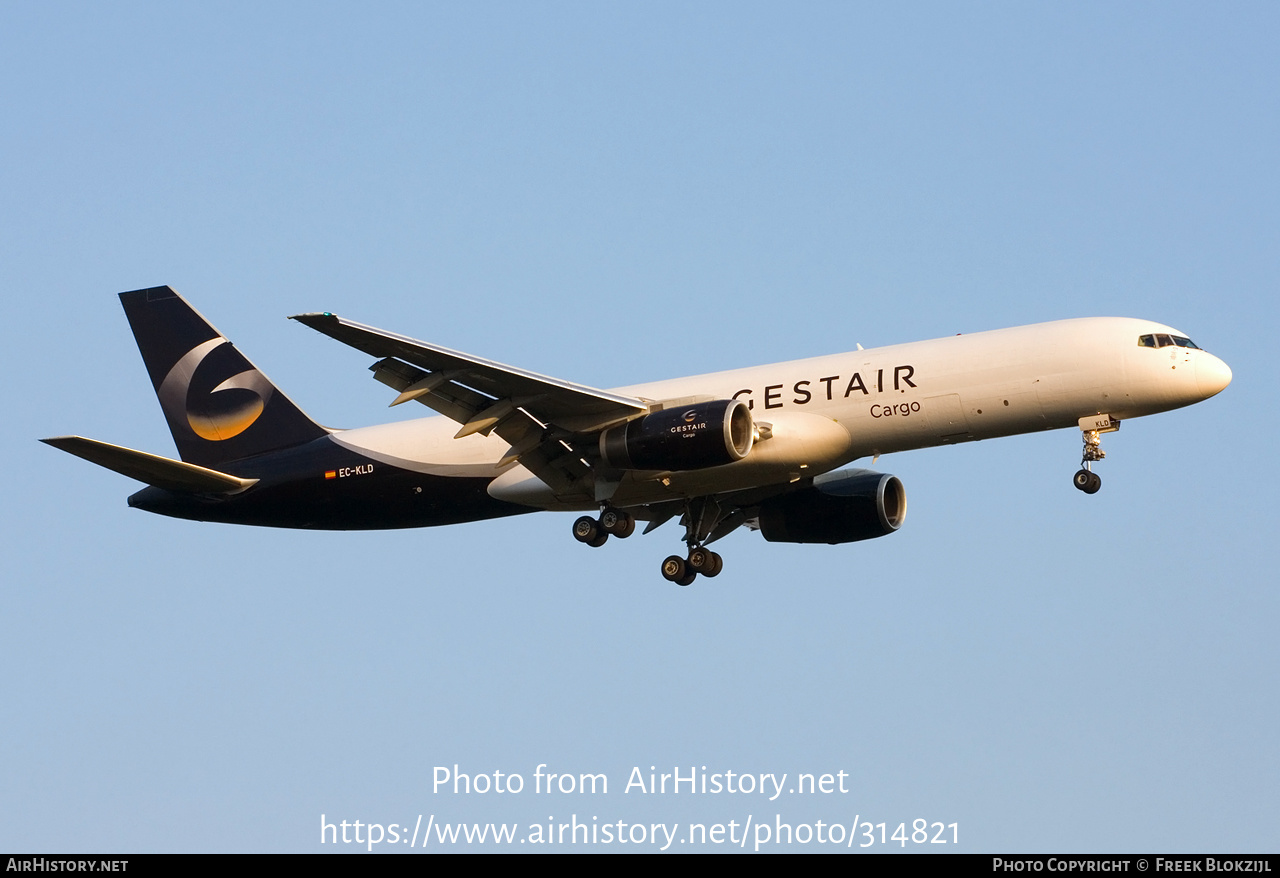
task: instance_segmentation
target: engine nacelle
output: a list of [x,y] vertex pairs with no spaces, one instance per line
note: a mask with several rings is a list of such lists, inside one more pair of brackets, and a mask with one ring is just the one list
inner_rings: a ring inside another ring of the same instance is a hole
[[788,494],[768,499],[761,504],[758,519],[762,535],[767,541],[777,542],[838,544],[879,537],[896,531],[904,521],[906,510],[905,489],[896,476],[857,469],[833,472],[815,478],[813,486]]
[[619,469],[675,471],[700,469],[728,464],[744,458],[751,450],[754,439],[754,425],[748,406],[740,400],[717,400],[666,409],[601,432],[599,443],[600,454],[607,465]]

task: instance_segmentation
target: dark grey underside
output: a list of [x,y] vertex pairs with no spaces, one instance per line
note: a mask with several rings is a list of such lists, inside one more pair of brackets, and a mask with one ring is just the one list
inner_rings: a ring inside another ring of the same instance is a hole
[[[479,477],[452,477],[424,474],[377,462],[336,444],[326,436],[293,448],[226,464],[225,472],[260,481],[242,493],[232,495],[179,493],[149,486],[129,497],[129,506],[177,518],[261,526],[332,530],[388,529],[445,525],[533,512],[531,508],[494,499],[486,491],[490,479]],[[327,471],[336,475],[326,479]]]

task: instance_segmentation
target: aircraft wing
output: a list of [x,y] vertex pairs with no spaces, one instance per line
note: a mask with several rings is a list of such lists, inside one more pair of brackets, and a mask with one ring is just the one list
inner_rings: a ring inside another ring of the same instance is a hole
[[649,412],[649,402],[547,377],[370,327],[325,312],[296,315],[290,318],[379,359],[371,368],[376,379],[401,392],[392,405],[415,400],[462,424],[457,436],[495,432],[512,445],[502,463],[518,461],[561,495],[591,494],[590,466],[579,449],[574,448],[574,434],[589,434]]

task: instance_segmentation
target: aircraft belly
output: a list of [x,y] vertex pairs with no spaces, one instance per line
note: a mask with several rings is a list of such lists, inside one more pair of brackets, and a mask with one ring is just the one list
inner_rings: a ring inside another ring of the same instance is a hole
[[445,525],[520,514],[531,510],[491,498],[485,491],[487,480],[431,477],[406,472],[398,477],[369,478],[357,487],[339,491],[312,485],[287,483],[226,498],[176,493],[148,487],[128,498],[130,507],[183,519],[273,527],[330,530],[373,530]]
[[150,487],[128,498],[132,507],[180,518],[277,527],[337,530],[381,529],[443,525],[519,514],[530,510],[493,498],[486,492],[489,476],[446,476],[413,471],[372,459],[326,437],[294,449],[242,462],[233,468],[236,475],[260,480],[251,488],[235,495],[183,494]]

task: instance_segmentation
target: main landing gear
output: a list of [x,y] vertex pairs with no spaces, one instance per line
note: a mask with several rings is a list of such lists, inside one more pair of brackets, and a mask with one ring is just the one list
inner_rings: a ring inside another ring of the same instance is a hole
[[674,554],[663,561],[661,569],[664,578],[681,586],[689,586],[699,574],[709,577],[714,577],[720,573],[723,568],[723,559],[719,554],[703,546],[694,546],[689,549],[686,559]]
[[741,524],[743,517],[741,513],[731,509],[725,509],[713,498],[692,498],[686,503],[681,522],[685,528],[686,558],[674,555],[668,557],[662,562],[661,571],[664,578],[681,586],[688,586],[700,574],[707,577],[716,577],[723,570],[723,559],[719,554],[707,548],[706,544],[726,534]]
[[[722,510],[715,500],[707,498],[697,498],[687,503],[682,520],[685,527],[685,541],[688,547],[687,556],[671,555],[662,562],[661,571],[664,579],[682,586],[690,585],[699,574],[708,577],[716,577],[723,568],[723,559],[719,554],[707,548],[705,544],[724,535],[741,524],[744,517],[742,513],[732,510]],[[573,536],[580,542],[593,547],[600,547],[612,536],[625,539],[635,531],[635,518],[627,511],[604,505],[599,517],[583,516],[574,521]],[[650,522],[647,532],[672,517],[676,513],[670,511]]]
[[573,535],[578,541],[593,547],[602,547],[610,535],[620,538],[629,537],[635,530],[635,519],[630,513],[606,505],[598,518],[583,516],[576,520],[573,527]]

